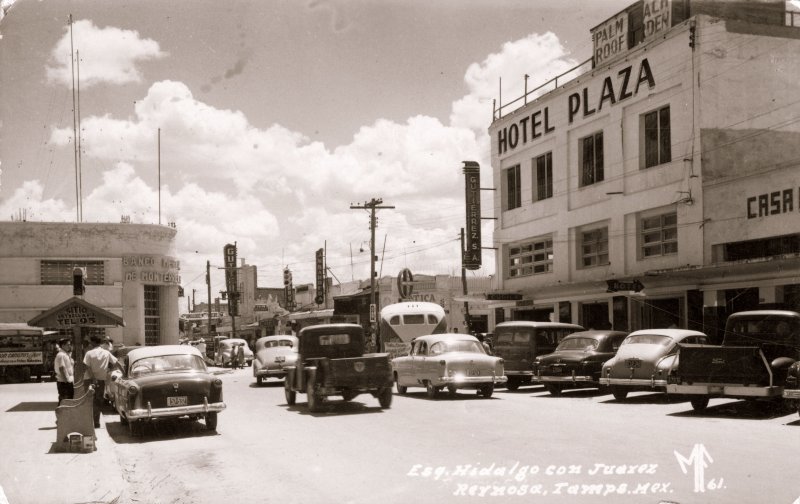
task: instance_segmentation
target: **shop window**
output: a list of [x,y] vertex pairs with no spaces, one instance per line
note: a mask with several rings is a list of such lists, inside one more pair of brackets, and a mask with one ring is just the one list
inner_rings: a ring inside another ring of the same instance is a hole
[[604,163],[603,140],[603,135],[602,131],[581,139],[580,140],[580,145],[581,187],[594,184],[604,180]]
[[86,285],[104,285],[104,261],[86,261],[64,260],[42,260],[40,263],[40,279],[41,285],[71,285],[73,281],[73,268],[78,267],[85,268],[86,272],[85,281]]
[[508,269],[510,278],[533,275],[538,274],[549,273],[553,271],[553,244],[552,237],[546,237],[525,243],[513,245],[509,247]]
[[604,227],[580,232],[581,262],[581,266],[585,268],[609,264],[608,237],[608,227]]
[[520,165],[516,165],[506,170],[505,179],[505,186],[506,210],[511,210],[521,206],[521,176]]
[[640,224],[641,254],[643,258],[668,255],[677,254],[678,250],[677,233],[677,212],[671,212],[665,214],[642,218]]
[[670,109],[668,105],[657,110],[647,113],[642,116],[643,140],[643,158],[644,168],[648,168],[670,162],[671,156]]
[[722,251],[722,261],[739,261],[743,260],[763,258],[800,253],[800,235],[796,234],[791,234],[756,240],[751,240],[727,243],[717,246],[717,256]]
[[160,344],[160,290],[159,286],[149,285],[144,285],[144,312],[145,334],[145,345],[156,345]]
[[534,162],[535,166],[536,191],[535,192],[537,201],[539,201],[553,197],[553,192],[552,153],[549,152],[535,158]]

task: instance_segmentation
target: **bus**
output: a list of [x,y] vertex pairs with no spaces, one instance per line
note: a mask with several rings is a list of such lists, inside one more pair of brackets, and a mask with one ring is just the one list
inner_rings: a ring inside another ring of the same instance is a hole
[[388,305],[381,309],[380,316],[381,351],[390,353],[390,358],[407,355],[410,349],[412,339],[418,336],[432,334],[444,333],[448,332],[446,315],[443,307],[438,304],[429,302],[401,302]]
[[39,381],[45,376],[50,376],[52,369],[52,361],[55,356],[55,345],[58,335],[58,331],[48,331],[42,328],[30,326],[24,323],[0,323],[0,381],[14,383],[29,382],[32,376],[36,376]]

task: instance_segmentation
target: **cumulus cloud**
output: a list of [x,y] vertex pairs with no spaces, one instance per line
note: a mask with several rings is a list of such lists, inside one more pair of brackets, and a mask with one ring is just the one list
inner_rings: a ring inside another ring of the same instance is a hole
[[[80,56],[80,84],[83,89],[102,83],[123,84],[142,81],[142,76],[137,63],[166,57],[166,53],[161,51],[158,43],[150,39],[140,37],[138,31],[121,29],[113,27],[99,28],[89,20],[73,21],[72,34],[73,47]],[[70,29],[67,25],[64,34],[51,53],[51,63],[47,68],[47,77],[50,82],[72,86],[72,75]]]
[[[484,187],[492,186],[488,130],[491,118],[491,100],[497,96],[498,78],[503,77],[503,96],[522,96],[525,73],[529,74],[529,90],[575,65],[552,32],[504,44],[499,51],[470,66],[464,74],[469,93],[453,103],[449,124],[421,114],[400,122],[378,119],[356,132],[351,143],[331,149],[277,123],[263,129],[252,125],[243,111],[222,109],[199,100],[184,83],[166,80],[153,83],[128,117],[94,116],[82,118],[84,158],[109,167],[92,188],[84,204],[85,220],[117,220],[120,215],[131,215],[134,222],[157,222],[158,187],[151,176],[156,159],[156,131],[161,128],[162,196],[164,222],[175,221],[179,231],[178,243],[186,282],[191,283],[191,271],[203,272],[206,257],[221,257],[222,244],[237,242],[240,256],[259,266],[260,285],[281,285],[281,268],[291,265],[296,283],[314,282],[314,251],[327,243],[328,263],[341,281],[368,278],[369,254],[358,251],[369,246],[369,213],[349,208],[379,196],[390,209],[379,210],[375,244],[384,276],[407,266],[417,273],[460,273],[459,232],[465,221],[462,161],[469,160],[480,162]],[[65,147],[71,144],[71,129],[55,129],[50,142]],[[494,272],[493,253],[484,250],[484,275]],[[483,194],[484,216],[492,216],[492,194]],[[491,243],[492,221],[484,223],[484,242]],[[52,201],[51,212],[60,209],[69,220],[69,209]],[[130,71],[141,58],[128,57],[126,66]],[[157,44],[149,52],[135,53],[159,57]],[[17,207],[4,201],[0,209]],[[127,39],[143,42],[136,33]]]

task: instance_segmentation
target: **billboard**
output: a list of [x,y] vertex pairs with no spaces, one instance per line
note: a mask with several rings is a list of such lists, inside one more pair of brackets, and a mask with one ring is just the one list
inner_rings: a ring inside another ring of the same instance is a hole
[[228,293],[228,307],[229,315],[234,316],[238,315],[238,299],[236,295],[237,289],[237,273],[236,269],[237,255],[237,249],[235,244],[226,244],[223,249],[225,270],[226,289]]
[[316,251],[316,291],[315,302],[319,305],[323,304],[325,300],[325,279],[324,256],[324,250],[321,248]]

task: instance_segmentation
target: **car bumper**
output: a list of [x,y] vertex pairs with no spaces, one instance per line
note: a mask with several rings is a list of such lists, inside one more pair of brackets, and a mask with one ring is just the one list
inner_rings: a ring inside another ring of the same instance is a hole
[[535,377],[535,381],[542,383],[557,383],[561,384],[568,383],[598,383],[592,376],[568,375],[563,376],[542,375]]
[[787,399],[793,399],[800,400],[800,389],[784,389],[783,393],[783,397]]
[[[694,384],[690,385],[682,384],[670,384],[667,388],[668,393],[676,394],[697,395],[740,397],[776,397],[785,396],[785,392],[783,387],[775,386],[746,386],[739,384]],[[800,398],[800,394],[796,397]]]
[[620,386],[644,388],[663,388],[667,386],[667,382],[666,379],[657,379],[653,378],[647,379],[638,379],[616,378],[601,377],[599,380],[599,384],[605,386]]
[[135,409],[127,411],[125,415],[128,421],[136,420],[156,418],[178,417],[190,415],[200,415],[212,412],[222,412],[226,407],[225,402],[211,403],[204,401],[203,404],[187,406],[156,408],[149,407],[145,409]]
[[529,371],[510,371],[506,370],[505,373],[506,376],[521,377],[530,377],[534,376],[533,370]]
[[254,372],[254,377],[285,377],[288,372],[284,369],[261,369]]
[[436,386],[454,386],[458,387],[462,386],[465,387],[477,385],[488,384],[488,383],[499,384],[506,383],[508,379],[506,376],[479,376],[475,377],[440,377]]

